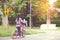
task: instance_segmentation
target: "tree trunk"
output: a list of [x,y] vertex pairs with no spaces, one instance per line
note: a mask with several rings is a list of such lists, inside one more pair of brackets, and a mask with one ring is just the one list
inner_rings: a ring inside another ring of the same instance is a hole
[[51,16],[50,15],[51,11],[49,3],[48,5],[47,14],[47,18],[46,22],[47,24],[51,24]]
[[[8,16],[3,14],[5,13],[4,12],[2,12],[3,16],[2,14],[2,25],[7,28],[8,26]],[[6,7],[5,2],[2,2],[2,7],[3,11],[4,11],[4,10]]]
[[46,22],[47,24],[51,24],[50,12],[50,8],[47,13],[47,21]]
[[6,16],[2,15],[2,25],[7,28],[8,26],[8,16]]

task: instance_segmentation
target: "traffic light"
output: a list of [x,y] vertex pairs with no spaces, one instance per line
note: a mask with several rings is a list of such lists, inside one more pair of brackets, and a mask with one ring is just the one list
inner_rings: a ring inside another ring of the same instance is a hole
[[30,2],[26,2],[26,8],[28,13],[30,13]]

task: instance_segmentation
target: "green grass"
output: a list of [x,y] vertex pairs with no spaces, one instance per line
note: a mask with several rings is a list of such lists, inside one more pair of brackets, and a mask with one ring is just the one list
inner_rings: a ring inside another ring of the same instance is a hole
[[[0,26],[0,37],[11,36],[15,30],[15,26],[10,26],[7,28],[6,28],[2,26]],[[43,32],[40,32],[40,27],[32,27],[31,29],[28,27],[26,27],[26,35],[36,34],[41,33]],[[60,27],[57,27],[57,31],[60,31]]]
[[15,30],[15,27],[13,26],[11,26],[7,28],[0,26],[0,36],[4,37],[7,36],[11,36],[13,31]]
[[[10,26],[7,28],[0,26],[0,37],[11,36],[15,30],[15,26]],[[39,30],[40,30],[39,27],[35,27],[31,29],[28,27],[26,27],[26,35],[35,34],[40,33]],[[31,30],[31,34],[30,32]]]
[[57,31],[60,31],[60,27],[57,27]]
[[29,27],[26,27],[26,31],[27,35],[32,34],[36,34],[40,33],[40,31],[39,27],[34,27],[30,29]]

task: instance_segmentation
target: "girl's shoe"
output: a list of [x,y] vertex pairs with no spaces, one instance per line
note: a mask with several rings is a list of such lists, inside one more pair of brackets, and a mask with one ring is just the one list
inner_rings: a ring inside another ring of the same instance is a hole
[[22,37],[21,36],[17,36],[18,40],[20,38],[21,40]]
[[13,35],[12,39],[16,39],[18,37],[14,36]]

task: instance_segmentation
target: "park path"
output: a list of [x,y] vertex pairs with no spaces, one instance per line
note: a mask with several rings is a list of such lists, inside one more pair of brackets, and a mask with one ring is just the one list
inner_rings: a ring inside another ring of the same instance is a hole
[[0,40],[60,40],[60,31],[51,31],[47,32],[38,34],[30,35],[26,35],[26,37],[21,39],[11,39],[11,37],[0,37]]

